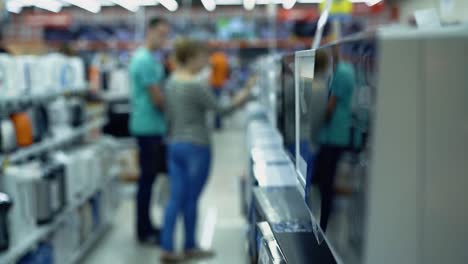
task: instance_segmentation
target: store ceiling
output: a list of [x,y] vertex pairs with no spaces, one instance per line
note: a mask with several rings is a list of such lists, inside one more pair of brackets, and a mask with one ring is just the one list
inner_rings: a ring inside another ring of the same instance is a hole
[[[71,6],[71,5],[80,7],[94,13],[99,13],[102,7],[119,5],[131,11],[136,11],[139,6],[152,6],[161,5],[170,11],[175,11],[181,6],[191,5],[194,6],[204,6],[207,10],[211,11],[215,10],[216,6],[225,5],[243,5],[248,9],[253,9],[257,5],[262,5],[270,3],[273,1],[287,8],[292,8],[295,4],[318,3],[325,1],[323,0],[7,0],[7,8],[9,12],[16,13],[20,13],[24,7],[35,7],[53,12],[58,12],[64,7]],[[367,3],[369,6],[380,2],[384,0],[349,0],[350,2],[357,3]]]

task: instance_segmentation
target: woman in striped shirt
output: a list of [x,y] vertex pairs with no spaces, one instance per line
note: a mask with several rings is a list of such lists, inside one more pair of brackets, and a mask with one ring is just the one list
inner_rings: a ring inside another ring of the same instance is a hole
[[[208,80],[201,80],[198,76],[199,72],[209,64],[208,50],[204,44],[193,40],[181,39],[175,43],[175,57],[177,65],[167,84],[166,105],[166,113],[169,126],[169,134],[168,165],[171,190],[168,204],[165,211],[164,222],[162,234],[162,243],[163,253],[160,259],[164,262],[177,262],[185,258],[208,258],[213,256],[213,252],[198,249],[195,239],[198,201],[209,174],[211,160],[210,139],[210,132],[206,124],[206,115],[209,110],[221,114],[227,114],[240,107],[248,100],[251,88],[255,82],[254,77],[249,81],[246,87],[239,92],[228,106],[221,106],[209,87]],[[184,255],[179,255],[174,252],[174,243],[173,239],[177,216],[180,212],[184,216],[185,238]]]

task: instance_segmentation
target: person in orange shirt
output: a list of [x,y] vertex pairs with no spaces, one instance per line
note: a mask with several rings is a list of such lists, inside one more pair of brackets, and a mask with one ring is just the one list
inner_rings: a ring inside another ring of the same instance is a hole
[[[225,85],[229,78],[229,68],[228,57],[224,52],[220,51],[216,51],[211,55],[210,60],[212,70],[211,75],[211,80],[210,80],[212,88],[216,96],[219,100],[222,94],[222,91]],[[220,115],[215,115],[215,128],[218,130],[222,128],[222,121]]]

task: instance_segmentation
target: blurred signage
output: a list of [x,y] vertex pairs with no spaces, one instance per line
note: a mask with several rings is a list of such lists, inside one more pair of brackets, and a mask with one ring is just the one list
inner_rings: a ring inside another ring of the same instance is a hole
[[[330,14],[351,14],[353,11],[353,3],[349,0],[333,0],[331,4],[331,6],[330,11],[329,9]],[[319,7],[321,12],[324,10],[326,1],[322,1],[324,2],[321,2]]]
[[320,14],[319,14],[317,9],[316,8],[312,8],[300,9],[296,8],[294,9],[279,9],[278,12],[277,16],[279,21],[314,21],[318,19]]
[[29,14],[25,15],[24,19],[26,24],[32,26],[44,27],[45,26],[50,27],[54,27],[65,28],[70,26],[72,22],[72,16],[68,13],[60,13],[58,14]]

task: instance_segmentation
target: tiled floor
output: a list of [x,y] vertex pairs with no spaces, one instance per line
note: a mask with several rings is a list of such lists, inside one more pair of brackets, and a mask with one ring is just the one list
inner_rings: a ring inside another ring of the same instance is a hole
[[[197,263],[208,263],[237,264],[248,263],[245,244],[246,225],[240,213],[239,178],[244,170],[244,162],[245,158],[243,133],[242,129],[231,124],[222,132],[214,135],[214,162],[210,180],[201,201],[199,228],[199,238],[202,244],[211,244],[218,256],[214,259]],[[134,221],[133,216],[134,204],[128,191],[116,215],[113,227],[82,262],[86,264],[94,264],[111,263],[116,264],[139,263],[159,263],[159,249],[141,246],[135,242],[133,230]],[[161,210],[155,205],[154,212],[155,219],[161,219]],[[178,232],[179,246],[183,240],[183,236]],[[180,224],[178,229],[182,230]]]

